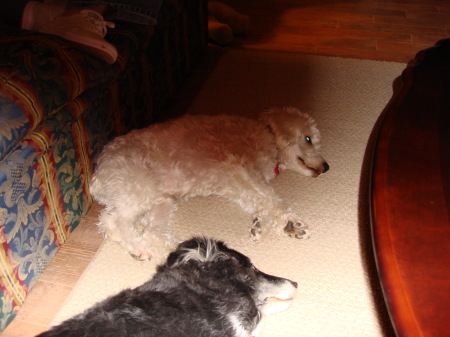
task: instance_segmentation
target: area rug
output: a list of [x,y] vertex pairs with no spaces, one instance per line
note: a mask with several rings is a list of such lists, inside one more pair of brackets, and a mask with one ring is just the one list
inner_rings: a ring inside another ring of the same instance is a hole
[[[384,305],[371,251],[368,193],[368,184],[370,157],[370,136],[378,117],[391,98],[394,79],[401,74],[405,64],[292,54],[231,50],[221,57],[200,91],[191,104],[188,113],[231,114],[254,117],[266,107],[285,105],[297,106],[315,117],[322,132],[323,142],[323,155],[330,165],[330,171],[315,179],[288,172],[282,172],[273,183],[275,189],[311,227],[311,237],[304,241],[273,235],[256,244],[249,241],[247,229],[252,219],[233,204],[215,197],[191,199],[180,206],[175,219],[175,233],[184,240],[194,235],[210,236],[224,241],[233,248],[249,256],[257,267],[265,272],[294,280],[299,283],[298,296],[289,310],[268,317],[262,337],[294,336],[341,337],[386,336],[392,333]],[[56,318],[54,324],[82,311],[96,302],[124,288],[138,286],[151,277],[159,260],[139,262],[130,257],[116,243],[104,242]]]

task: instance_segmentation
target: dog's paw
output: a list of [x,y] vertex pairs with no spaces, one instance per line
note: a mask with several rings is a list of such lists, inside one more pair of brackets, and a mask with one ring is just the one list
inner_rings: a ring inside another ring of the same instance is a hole
[[258,218],[254,218],[253,221],[252,225],[250,228],[250,236],[251,240],[255,242],[260,240],[262,232],[262,227]]
[[129,253],[133,259],[140,261],[148,261],[152,259],[153,257],[153,255],[151,253],[147,252],[142,252],[132,251],[134,252],[129,252]]
[[309,231],[306,225],[303,223],[299,221],[298,222],[288,221],[286,226],[284,228],[284,233],[288,235],[290,237],[298,239],[304,239],[309,237]]

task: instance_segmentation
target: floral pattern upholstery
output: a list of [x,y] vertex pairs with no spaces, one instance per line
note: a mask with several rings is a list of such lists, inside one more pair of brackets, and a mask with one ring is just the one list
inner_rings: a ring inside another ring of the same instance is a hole
[[32,287],[57,251],[87,212],[92,202],[88,188],[96,157],[103,147],[112,137],[146,125],[163,114],[168,101],[206,49],[207,41],[207,1],[189,0],[166,0],[160,11],[158,25],[154,27],[118,23],[115,29],[108,32],[107,39],[119,49],[119,59],[111,66],[83,52],[69,42],[54,36],[23,31],[9,27],[0,28],[0,266],[0,332],[11,322]]

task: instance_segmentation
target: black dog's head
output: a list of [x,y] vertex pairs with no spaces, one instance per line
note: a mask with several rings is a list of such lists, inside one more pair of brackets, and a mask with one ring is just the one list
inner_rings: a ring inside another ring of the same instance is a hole
[[191,274],[193,279],[201,278],[208,281],[210,289],[215,289],[218,291],[225,291],[232,288],[236,291],[250,295],[258,311],[264,314],[269,314],[287,309],[290,305],[296,294],[297,283],[286,279],[266,274],[258,270],[252,263],[248,257],[234,250],[229,248],[221,241],[201,237],[197,237],[190,240],[182,242],[169,256],[165,265],[160,268],[184,270]]
[[160,266],[153,278],[137,288],[125,290],[100,302],[91,308],[44,333],[39,337],[102,336],[151,336],[170,337],[215,336],[228,337],[257,335],[261,326],[260,322],[263,314],[282,310],[288,307],[295,295],[297,284],[289,280],[268,275],[257,270],[246,256],[225,246],[223,242],[202,238],[194,238],[179,245],[175,251],[170,254],[165,264]]

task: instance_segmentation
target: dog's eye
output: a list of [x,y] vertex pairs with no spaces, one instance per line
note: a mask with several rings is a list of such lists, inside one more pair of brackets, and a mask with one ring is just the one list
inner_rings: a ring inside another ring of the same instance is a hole
[[306,135],[305,139],[307,143],[312,144],[312,142],[311,137],[307,136]]

